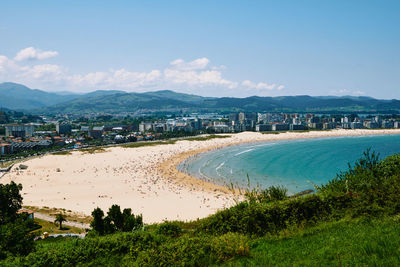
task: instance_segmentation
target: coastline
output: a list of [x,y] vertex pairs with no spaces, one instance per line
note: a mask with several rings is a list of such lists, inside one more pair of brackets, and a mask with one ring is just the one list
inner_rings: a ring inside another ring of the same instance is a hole
[[22,195],[24,199],[24,205],[43,207],[43,206],[61,208],[83,214],[89,215],[94,208],[99,207],[106,212],[112,204],[117,204],[124,208],[131,208],[135,214],[143,214],[145,223],[161,222],[165,220],[192,220],[205,217],[219,210],[233,205],[239,196],[226,187],[214,184],[191,176],[178,170],[177,165],[188,158],[204,152],[223,147],[249,143],[306,138],[315,138],[341,136],[400,134],[400,129],[393,130],[333,130],[329,131],[291,132],[276,134],[265,134],[253,132],[245,132],[231,135],[227,138],[219,138],[202,141],[188,140],[180,140],[173,144],[166,144],[153,146],[132,148],[114,147],[106,148],[102,152],[91,154],[75,151],[68,155],[48,155],[26,160],[24,164],[28,166],[28,170],[18,170],[16,165],[0,180],[1,184],[14,181],[23,185]]
[[[202,153],[208,152],[226,147],[244,144],[265,142],[272,141],[280,141],[298,139],[323,138],[335,137],[379,135],[392,134],[400,134],[400,129],[392,129],[382,130],[384,129],[372,130],[359,129],[353,130],[344,130],[339,130],[319,131],[297,132],[287,132],[276,134],[273,133],[261,134],[265,136],[264,139],[262,136],[253,140],[244,140],[212,146],[178,154],[163,162],[159,165],[160,171],[166,176],[175,177],[174,181],[179,184],[184,184],[187,186],[192,186],[194,185],[201,186],[206,190],[215,192],[219,192],[227,194],[235,192],[235,194],[240,195],[240,190],[236,189],[234,191],[226,186],[218,185],[210,181],[206,181],[200,178],[192,176],[189,174],[178,169],[178,165],[191,158]],[[251,134],[255,132],[247,132]]]

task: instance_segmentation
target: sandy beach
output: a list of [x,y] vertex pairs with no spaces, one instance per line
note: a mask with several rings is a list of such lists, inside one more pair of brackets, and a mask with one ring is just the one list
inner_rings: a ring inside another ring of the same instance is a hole
[[89,215],[94,208],[99,207],[106,211],[113,204],[118,204],[123,208],[131,207],[135,214],[143,214],[145,223],[159,222],[166,220],[191,220],[204,217],[233,204],[235,196],[227,188],[194,178],[177,170],[176,166],[186,158],[205,151],[242,143],[279,140],[353,135],[400,134],[400,129],[389,130],[346,130],[316,131],[297,133],[290,132],[277,134],[264,134],[253,132],[246,132],[235,134],[231,134],[229,138],[221,138],[204,141],[193,141],[183,140],[172,144],[132,148],[111,147],[102,152],[92,154],[75,151],[68,155],[48,155],[27,160],[23,164],[28,166],[28,170],[18,170],[18,165],[0,179],[0,183],[8,183],[14,181],[23,185],[23,204],[31,206],[64,208],[76,212]]

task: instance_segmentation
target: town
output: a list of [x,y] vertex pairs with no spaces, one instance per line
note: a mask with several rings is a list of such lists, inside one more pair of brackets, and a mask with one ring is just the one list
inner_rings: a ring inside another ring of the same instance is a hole
[[382,129],[399,128],[400,115],[354,114],[340,115],[300,113],[245,113],[241,112],[228,114],[210,113],[194,113],[178,115],[169,114],[163,115],[145,114],[139,117],[134,117],[127,115],[123,117],[109,114],[91,114],[79,117],[70,115],[59,115],[54,117],[30,115],[26,115],[21,112],[14,112],[0,111],[0,149],[1,161],[51,152],[130,142],[160,140],[193,136],[201,134],[232,133],[247,131],[268,132],[319,130],[346,129]]

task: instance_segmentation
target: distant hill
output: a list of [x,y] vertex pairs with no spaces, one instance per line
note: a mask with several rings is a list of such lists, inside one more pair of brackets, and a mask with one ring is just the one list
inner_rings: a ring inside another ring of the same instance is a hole
[[354,97],[348,98],[344,97],[326,98],[322,98],[307,96],[258,97],[256,96],[244,98],[231,98],[227,97],[217,98],[208,98],[192,95],[181,94],[170,91],[158,91],[160,92],[142,93],[119,93],[111,95],[77,99],[55,105],[47,108],[41,111],[49,113],[58,113],[97,112],[131,112],[139,110],[146,110],[159,111],[163,110],[176,111],[183,109],[190,111],[211,111],[228,112],[232,111],[265,112],[396,112],[400,111],[400,100],[381,100],[363,97]]
[[69,94],[60,95],[55,93],[51,93],[43,91],[36,89],[31,89],[23,85],[14,83],[10,83],[0,83],[0,107],[3,107],[16,110],[29,110],[44,107],[71,100],[78,96]]
[[114,90],[100,90],[85,94],[77,94],[65,92],[61,94],[34,90],[22,85],[13,83],[1,83],[0,88],[0,108],[7,108],[15,110],[23,110],[38,113],[46,113],[50,114],[59,113],[114,112],[134,112],[139,110],[156,111],[179,111],[183,109],[187,111],[227,112],[236,111],[259,112],[400,112],[400,100],[381,100],[363,96],[364,97],[345,96],[341,97],[333,96],[322,96],[314,97],[306,95],[293,96],[265,97],[254,96],[244,98],[222,97],[204,97],[196,95],[180,93],[168,90],[140,93],[130,93]]

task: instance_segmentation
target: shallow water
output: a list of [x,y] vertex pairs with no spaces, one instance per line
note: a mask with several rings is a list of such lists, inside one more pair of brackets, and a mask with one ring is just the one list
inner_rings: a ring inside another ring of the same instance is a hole
[[180,170],[188,173],[193,176],[222,185],[228,185],[232,183],[242,187],[247,186],[247,174],[249,175],[252,188],[258,184],[263,188],[272,185],[283,185],[288,188],[289,192],[293,193],[308,189],[313,189],[315,185],[321,185],[334,178],[338,172],[348,170],[348,163],[352,164],[361,157],[364,151],[369,148],[373,151],[380,153],[381,158],[400,152],[400,134],[388,135],[362,136],[321,138],[315,139],[303,139],[280,141],[273,141],[226,147],[221,149],[200,154],[185,161],[178,166]]

